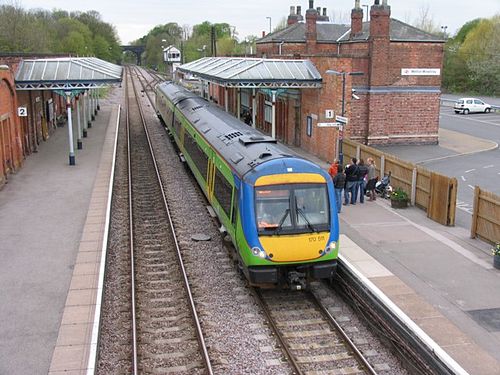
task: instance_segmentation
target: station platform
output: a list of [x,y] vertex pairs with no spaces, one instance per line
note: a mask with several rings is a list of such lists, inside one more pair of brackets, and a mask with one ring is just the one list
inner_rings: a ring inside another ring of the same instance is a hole
[[[76,166],[67,166],[67,128],[58,129],[48,142],[41,145],[38,153],[27,159],[24,166],[0,192],[0,257],[0,284],[3,302],[0,306],[0,374],[88,374],[88,359],[95,347],[95,339],[92,335],[98,292],[97,282],[105,234],[113,145],[116,134],[116,109],[120,100],[117,93],[116,99],[101,103],[101,108],[82,150],[76,153]],[[428,219],[422,210],[412,207],[401,210],[392,210],[388,200],[378,200],[344,207],[340,215],[341,231],[341,257],[352,264],[384,293],[470,374],[500,374],[500,283],[500,271],[493,268],[489,245],[469,238],[468,228],[442,226]],[[327,169],[327,163],[300,150],[295,150]]]
[[[67,124],[53,133],[48,141],[40,144],[38,152],[26,159],[23,168],[9,178],[8,182],[0,192],[0,280],[1,299],[0,310],[0,374],[32,374],[85,373],[91,341],[93,315],[97,291],[93,285],[104,235],[105,217],[117,120],[117,102],[101,101],[100,110],[88,132],[88,137],[83,139],[83,150],[75,150],[77,164],[71,167],[68,163],[69,148]],[[76,139],[76,123],[74,118],[73,129]]]
[[[361,204],[343,206],[339,215],[340,229],[340,258],[345,259],[387,296],[433,340],[439,345],[468,373],[476,375],[500,374],[500,270],[494,268],[491,253],[492,246],[480,240],[470,238],[470,229],[461,226],[447,227],[428,219],[425,211],[415,207],[400,209],[391,209],[390,200],[378,198]],[[440,133],[440,146],[423,146],[419,152],[416,146],[411,146],[412,152],[449,157],[453,155],[485,151],[499,146],[488,141],[455,132],[444,131]],[[328,170],[330,164],[294,147],[293,150]]]

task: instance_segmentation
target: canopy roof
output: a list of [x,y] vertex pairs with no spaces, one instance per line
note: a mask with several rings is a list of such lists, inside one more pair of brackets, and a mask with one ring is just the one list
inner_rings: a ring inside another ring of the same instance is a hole
[[314,65],[308,60],[294,60],[251,58],[207,57],[182,65],[177,68],[179,71],[197,76],[207,81],[226,87],[267,88],[312,88],[321,87],[322,83],[322,79],[320,74]]
[[16,74],[15,81],[17,90],[50,90],[61,89],[66,90],[95,88],[121,82],[122,78],[122,67],[94,57],[77,58],[69,57],[63,58],[38,59],[30,60],[23,60],[20,64]]

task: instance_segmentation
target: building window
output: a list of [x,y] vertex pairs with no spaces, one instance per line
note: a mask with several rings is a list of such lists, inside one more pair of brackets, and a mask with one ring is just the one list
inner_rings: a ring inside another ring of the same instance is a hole
[[249,91],[245,90],[241,90],[241,105],[246,108],[249,108],[250,106],[250,102],[251,94]]
[[268,101],[265,101],[264,112],[264,120],[269,123],[272,123],[272,103]]
[[307,136],[311,137],[312,135],[312,118],[311,116],[307,116],[307,123],[306,132]]

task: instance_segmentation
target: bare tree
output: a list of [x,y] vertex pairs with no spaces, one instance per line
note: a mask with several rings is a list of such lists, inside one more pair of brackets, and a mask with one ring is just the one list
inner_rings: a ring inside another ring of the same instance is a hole
[[418,15],[416,19],[414,20],[413,25],[418,28],[429,33],[437,34],[440,30],[433,18],[430,12],[430,7],[428,3],[425,3],[420,6]]

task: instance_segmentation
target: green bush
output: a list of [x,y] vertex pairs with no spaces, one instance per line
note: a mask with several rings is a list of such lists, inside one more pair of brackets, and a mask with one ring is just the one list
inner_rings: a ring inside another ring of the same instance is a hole
[[497,242],[495,247],[492,250],[492,255],[500,256],[500,242]]
[[396,188],[391,194],[390,198],[392,199],[390,200],[403,201],[408,201],[408,195],[405,191],[400,188]]

